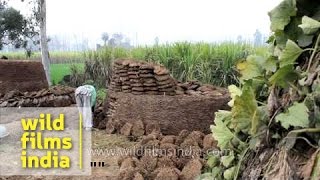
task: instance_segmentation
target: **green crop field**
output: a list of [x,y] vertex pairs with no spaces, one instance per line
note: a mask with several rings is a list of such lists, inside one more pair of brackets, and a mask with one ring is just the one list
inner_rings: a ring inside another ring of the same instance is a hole
[[[182,81],[193,80],[198,80],[204,83],[208,83],[221,86],[225,86],[238,83],[237,72],[235,66],[236,63],[245,59],[248,54],[257,54],[267,56],[268,52],[266,47],[255,47],[249,43],[239,43],[227,41],[226,42],[216,43],[206,43],[202,42],[198,43],[183,42],[179,42],[168,44],[149,46],[140,46],[127,49],[120,47],[105,47],[98,50],[79,52],[58,52],[56,51],[50,52],[50,58],[52,66],[51,71],[52,81],[56,83],[60,82],[64,75],[70,74],[70,65],[75,63],[82,67],[83,69],[85,61],[93,62],[100,62],[99,65],[110,66],[112,60],[119,58],[130,58],[152,62],[160,63],[168,68],[173,76],[178,80]],[[25,59],[34,60],[40,60],[41,57],[39,52],[33,53],[31,57],[27,58],[24,52],[0,53],[0,55],[4,55],[11,59],[21,60]],[[100,74],[96,72],[90,74]],[[96,63],[93,67],[97,65]]]
[[71,74],[71,69],[69,68],[73,65],[77,66],[79,69],[83,69],[84,68],[84,64],[82,63],[77,63],[73,64],[69,63],[65,63],[63,64],[51,64],[50,68],[51,76],[51,80],[53,84],[57,84],[62,80],[65,75],[67,75]]

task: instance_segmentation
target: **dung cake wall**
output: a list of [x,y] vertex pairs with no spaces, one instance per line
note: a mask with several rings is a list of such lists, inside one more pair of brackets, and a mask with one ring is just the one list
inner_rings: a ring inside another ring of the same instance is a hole
[[161,95],[136,95],[128,93],[115,92],[108,95],[111,100],[109,108],[109,120],[107,125],[115,126],[120,123],[120,127],[127,122],[132,124],[141,119],[145,127],[150,125],[159,126],[163,134],[170,134],[177,135],[180,131],[185,129],[190,131],[197,130],[206,133],[210,132],[210,127],[213,123],[214,117],[214,113],[220,109],[224,109],[226,104],[229,101],[228,94],[214,97],[190,95],[177,95],[173,96]]
[[37,61],[26,61],[4,60],[0,60],[0,93],[4,94],[8,92],[13,90],[17,90],[22,92],[31,91],[35,91],[40,90],[44,88],[48,88],[48,84],[46,80],[45,73],[41,62]]
[[[120,132],[121,127],[126,123],[133,124],[133,129],[137,121],[141,130],[149,131],[147,127],[153,127],[158,126],[163,134],[177,134],[184,129],[192,131],[197,130],[207,133],[211,132],[209,128],[214,119],[214,113],[220,109],[227,109],[226,105],[229,100],[229,95],[226,89],[221,88],[210,85],[203,85],[196,81],[181,83],[172,78],[167,70],[163,66],[149,63],[130,60],[117,60],[114,64],[111,86],[108,93],[108,109],[107,113],[108,119],[106,126],[108,133]],[[137,134],[144,134],[142,132]]]

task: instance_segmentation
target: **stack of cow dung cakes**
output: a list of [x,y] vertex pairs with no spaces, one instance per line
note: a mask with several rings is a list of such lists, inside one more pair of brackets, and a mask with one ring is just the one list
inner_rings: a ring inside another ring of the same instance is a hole
[[125,62],[125,60],[118,60],[120,61],[115,61],[113,68],[113,73],[112,77],[111,86],[112,90],[116,91],[114,92],[119,92],[125,90],[128,92],[131,92],[131,89],[127,88],[126,90],[126,86],[130,86],[128,71],[129,67],[128,66],[128,62]]
[[144,91],[142,82],[139,75],[140,64],[139,62],[131,61],[130,60],[129,67],[129,79],[131,87],[131,93],[136,95],[140,95],[143,94]]
[[153,95],[157,95],[158,93],[158,89],[156,80],[154,76],[154,68],[152,64],[146,63],[142,63],[140,67],[139,74],[141,81],[142,82],[145,93],[146,94]]
[[169,72],[165,67],[160,65],[156,65],[154,68],[155,79],[156,79],[158,89],[160,93],[160,94],[171,95],[175,95],[175,91],[176,85],[175,80],[170,76]]
[[163,66],[150,63],[131,60],[115,60],[113,68],[113,74],[111,84],[111,90],[118,92],[131,93],[137,95],[147,94],[150,95],[157,95],[161,94],[170,95],[175,95],[175,91],[176,85],[175,81],[170,75],[168,70]]

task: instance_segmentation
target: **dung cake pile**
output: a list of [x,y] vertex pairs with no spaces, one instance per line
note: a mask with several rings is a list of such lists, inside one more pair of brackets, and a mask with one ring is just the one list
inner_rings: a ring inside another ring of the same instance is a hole
[[0,107],[65,107],[75,103],[74,91],[75,89],[70,87],[64,86],[55,86],[48,89],[43,89],[39,91],[27,92],[22,92],[15,90],[9,92],[5,94],[0,94]]
[[[202,170],[206,169],[206,158],[209,152],[217,149],[216,142],[210,133],[206,135],[199,131],[191,131],[183,130],[177,135],[163,135],[155,126],[151,133],[141,137],[134,148],[134,153],[119,159],[118,164],[120,168],[120,172],[116,179],[135,179],[139,177],[140,179],[161,180],[165,179],[188,180],[194,179],[201,174]],[[121,134],[126,135],[131,135],[134,131],[134,125],[128,123],[122,127]]]
[[23,92],[30,91],[38,91],[44,88],[48,88],[48,84],[46,78],[43,66],[41,61],[18,60],[0,60],[0,93],[5,94],[11,91],[15,90]]
[[133,93],[131,94],[140,95],[144,94],[153,95],[175,95],[176,83],[174,79],[170,75],[168,70],[163,66],[150,63],[131,60],[115,60],[113,68],[113,72],[110,89],[116,92]]
[[219,87],[214,86],[209,84],[202,84],[201,82],[194,80],[192,81],[188,81],[183,83],[179,82],[177,84],[176,89],[175,91],[177,95],[182,95],[201,96],[212,96],[210,97],[219,96],[223,96],[227,94],[228,93],[226,89]]

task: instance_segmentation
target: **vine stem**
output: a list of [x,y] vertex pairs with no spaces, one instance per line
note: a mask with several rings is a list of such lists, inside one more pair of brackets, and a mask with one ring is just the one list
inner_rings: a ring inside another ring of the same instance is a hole
[[308,72],[309,72],[311,65],[313,59],[317,51],[319,45],[320,39],[320,33],[317,38],[316,43],[311,56],[309,60],[307,71]]
[[240,165],[241,167],[242,161],[243,161],[245,156],[247,152],[250,148],[248,146],[243,152],[239,160],[236,171],[234,176],[234,180],[237,180],[240,169]]

